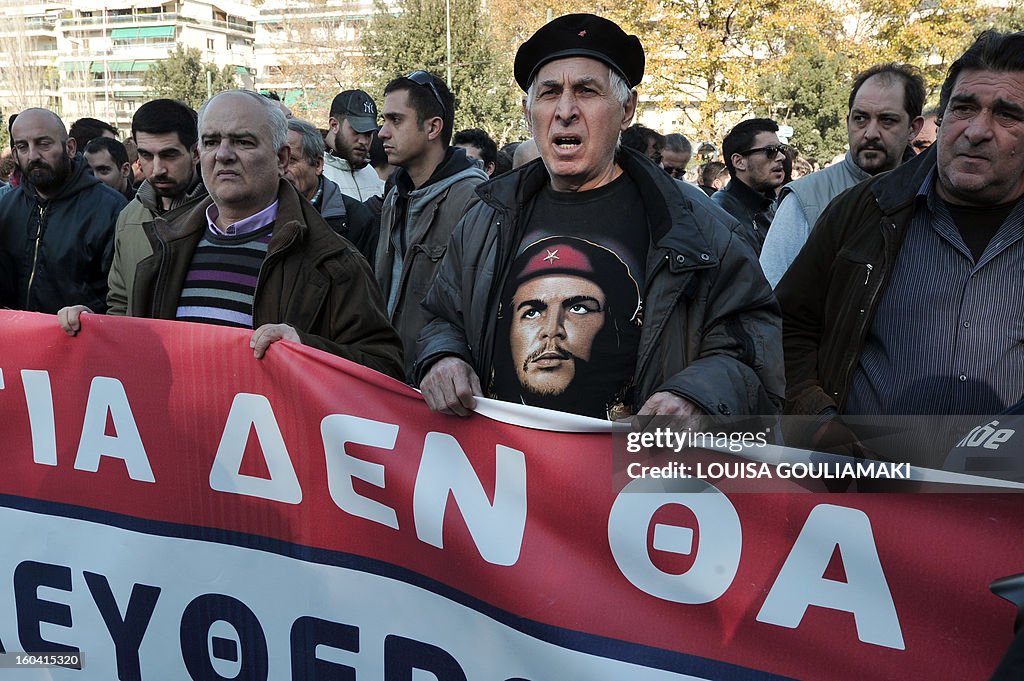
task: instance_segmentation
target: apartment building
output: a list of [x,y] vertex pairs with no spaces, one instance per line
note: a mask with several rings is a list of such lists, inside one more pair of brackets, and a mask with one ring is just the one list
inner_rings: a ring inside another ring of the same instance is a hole
[[255,87],[261,91],[276,91],[298,114],[324,126],[332,97],[342,90],[366,86],[361,80],[364,66],[361,42],[362,32],[375,12],[374,0],[266,0],[259,7],[256,17],[255,70]]
[[160,3],[150,2],[82,1],[68,2],[40,1],[27,3],[0,0],[0,52],[8,56],[8,62],[0,65],[0,107],[5,112],[19,111],[27,106],[43,106],[55,110],[68,122],[84,116],[93,116],[127,129],[135,109],[150,97],[143,85],[143,74],[180,45],[199,49],[203,61],[234,68],[240,87],[252,87],[254,67],[255,11],[251,3],[231,0],[176,0]]

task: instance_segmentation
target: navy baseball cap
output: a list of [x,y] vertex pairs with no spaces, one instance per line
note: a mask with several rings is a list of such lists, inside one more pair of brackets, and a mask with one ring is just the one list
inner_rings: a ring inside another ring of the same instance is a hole
[[342,92],[335,97],[330,108],[330,116],[337,118],[344,117],[356,132],[361,133],[376,131],[378,127],[377,119],[378,113],[376,106],[372,98],[365,92],[361,90],[348,90]]

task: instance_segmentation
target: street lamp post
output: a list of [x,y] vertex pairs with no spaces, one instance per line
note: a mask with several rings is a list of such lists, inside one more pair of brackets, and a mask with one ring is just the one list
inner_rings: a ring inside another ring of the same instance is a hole
[[451,57],[451,25],[450,0],[445,0],[446,18],[446,83],[450,90],[452,86]]

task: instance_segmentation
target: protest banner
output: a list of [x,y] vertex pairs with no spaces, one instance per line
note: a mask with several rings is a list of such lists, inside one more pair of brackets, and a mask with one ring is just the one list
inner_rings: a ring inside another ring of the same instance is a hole
[[307,347],[281,342],[256,361],[248,347],[249,332],[199,325],[87,315],[79,337],[66,337],[52,316],[0,311],[5,353],[0,362],[0,413],[4,469],[0,479],[0,649],[6,653],[81,654],[81,669],[47,669],[52,679],[363,679],[661,681],[666,679],[856,681],[880,679],[986,679],[1011,638],[1014,607],[987,592],[991,580],[1024,570],[1024,506],[1015,494],[724,494],[699,479],[682,489],[645,479],[618,490],[612,483],[613,436],[606,426],[586,433],[590,421],[559,417],[515,405],[492,405],[511,417],[475,415],[465,419],[431,414],[416,391],[396,381]]

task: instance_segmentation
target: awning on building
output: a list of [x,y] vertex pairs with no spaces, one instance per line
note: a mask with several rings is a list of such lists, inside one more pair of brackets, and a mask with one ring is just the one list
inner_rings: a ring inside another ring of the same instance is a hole
[[175,38],[175,26],[169,26],[137,27],[117,28],[111,29],[110,36],[113,39],[133,39],[156,38]]
[[[149,59],[145,61],[112,61],[106,62],[106,70],[112,73],[117,72],[138,72],[147,70],[155,63]],[[101,61],[92,62],[91,73],[104,73],[105,69],[105,63]]]

